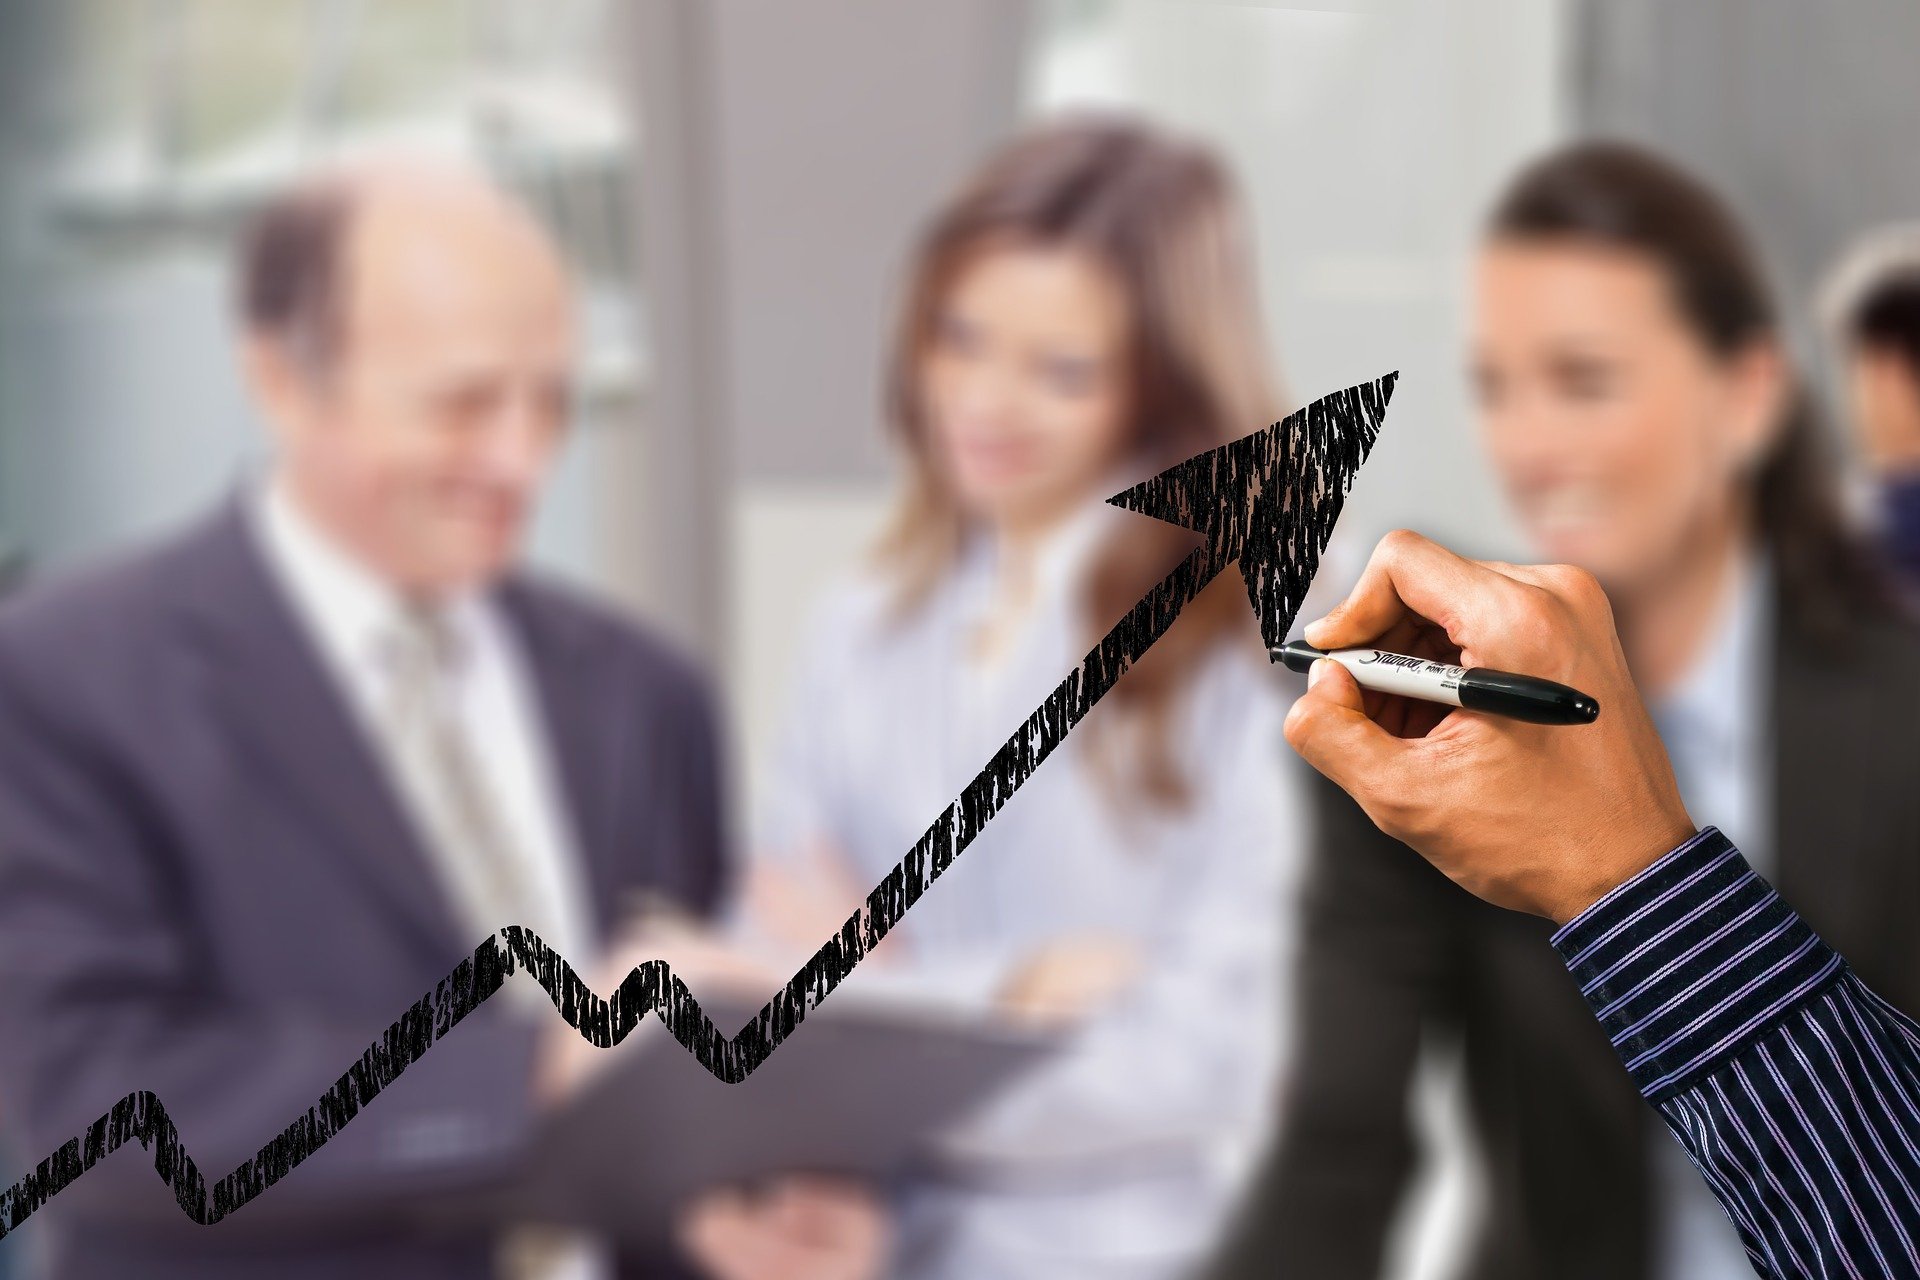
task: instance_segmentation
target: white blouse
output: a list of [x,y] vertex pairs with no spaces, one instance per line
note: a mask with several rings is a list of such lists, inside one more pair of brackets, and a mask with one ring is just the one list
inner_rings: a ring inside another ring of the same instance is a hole
[[[1088,764],[1087,738],[1116,708],[1097,706],[889,936],[904,940],[890,976],[856,969],[846,985],[897,980],[901,966],[930,987],[985,999],[1036,946],[1086,932],[1135,940],[1146,964],[1126,995],[1076,1028],[1061,1055],[1015,1085],[955,1139],[965,1157],[937,1182],[906,1192],[898,1275],[943,1278],[1177,1277],[1206,1255],[1265,1141],[1278,1064],[1300,822],[1293,779],[1300,766],[1282,739],[1286,688],[1258,651],[1221,646],[1189,681],[1173,722],[1174,754],[1194,797],[1188,809],[1170,812],[1120,804]],[[825,843],[863,888],[878,882],[1092,644],[1079,590],[1092,552],[1119,521],[1142,518],[1098,502],[1051,536],[1039,557],[1037,605],[993,664],[967,656],[994,584],[996,551],[985,537],[972,538],[955,569],[910,616],[892,616],[888,584],[869,574],[844,584],[819,608],[759,811],[754,857],[779,860]]]

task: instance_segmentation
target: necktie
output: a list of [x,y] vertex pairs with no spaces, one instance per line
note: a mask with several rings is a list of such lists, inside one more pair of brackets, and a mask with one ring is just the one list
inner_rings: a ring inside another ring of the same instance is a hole
[[544,935],[557,924],[539,880],[517,854],[512,837],[496,808],[475,746],[458,705],[458,675],[465,656],[461,640],[442,615],[421,605],[408,608],[393,627],[386,650],[391,678],[388,725],[389,745],[404,786],[411,794],[427,842],[466,931],[476,941],[505,924],[528,924]]
[[[460,714],[459,682],[468,653],[444,613],[416,604],[405,609],[388,635],[385,653],[391,679],[386,728],[390,754],[424,831],[425,840],[468,934],[475,942],[506,924],[525,924],[564,952],[577,940],[567,936],[566,921],[550,877],[541,877],[517,844],[497,805],[466,718]],[[509,1280],[589,1280],[604,1275],[600,1253],[586,1239],[565,1232],[520,1226],[499,1241],[498,1271]],[[530,982],[511,982],[502,996],[531,1016],[552,1015],[546,995]]]

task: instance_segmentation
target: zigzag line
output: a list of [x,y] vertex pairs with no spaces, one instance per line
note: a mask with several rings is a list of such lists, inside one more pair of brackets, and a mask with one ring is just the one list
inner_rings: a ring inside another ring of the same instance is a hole
[[595,994],[563,957],[521,926],[504,927],[389,1027],[310,1109],[212,1188],[186,1150],[162,1100],[152,1091],[133,1092],[9,1189],[0,1203],[0,1239],[104,1158],[132,1139],[151,1150],[156,1170],[190,1221],[210,1226],[252,1201],[323,1145],[450,1030],[499,990],[518,965],[524,965],[546,989],[560,1015],[591,1043],[607,1048],[621,1042],[646,1014],[657,1012],[678,1041],[713,1075],[729,1084],[745,1080],[882,939],[1129,666],[1169,627],[1181,608],[1224,566],[1203,546],[1189,555],[1118,623],[1003,746],[842,926],[744,1028],[731,1038],[716,1027],[664,960],[636,966],[608,1000]]
[[[1209,535],[1118,622],[1003,745],[857,909],[746,1026],[730,1037],[717,1028],[664,960],[649,961],[631,970],[609,1000],[600,998],[561,956],[525,927],[505,926],[395,1021],[313,1106],[210,1190],[160,1099],[152,1090],[133,1092],[8,1189],[0,1203],[0,1239],[130,1139],[151,1150],[156,1171],[191,1222],[212,1226],[265,1192],[352,1121],[362,1109],[523,966],[542,984],[560,1015],[590,1042],[604,1048],[619,1044],[648,1013],[657,1013],[679,1042],[718,1080],[738,1084],[753,1072],[886,935],[1133,663],[1168,630],[1180,611],[1246,547],[1278,581],[1248,586],[1253,603],[1286,631],[1359,466],[1372,447],[1396,374],[1322,398],[1271,428],[1195,458],[1115,498],[1118,504],[1148,511],[1191,507],[1199,467],[1211,493],[1260,496],[1248,511],[1228,510],[1209,526]],[[1275,540],[1272,548],[1247,546],[1247,535]]]

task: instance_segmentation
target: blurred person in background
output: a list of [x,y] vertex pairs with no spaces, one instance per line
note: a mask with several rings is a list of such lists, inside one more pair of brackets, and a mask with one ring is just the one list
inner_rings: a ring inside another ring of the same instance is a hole
[[[1847,526],[1821,430],[1787,365],[1759,264],[1732,214],[1698,181],[1660,158],[1622,144],[1584,143],[1548,155],[1520,173],[1493,211],[1475,269],[1473,370],[1487,451],[1540,559],[1587,568],[1608,590],[1629,664],[1668,749],[1689,811],[1707,814],[1895,1006],[1920,1011],[1920,793],[1910,777],[1920,742],[1920,642],[1897,608],[1886,569]],[[1225,1277],[1373,1278],[1415,1159],[1407,1101],[1422,1041],[1441,1036],[1462,1043],[1474,1141],[1486,1176],[1486,1216],[1463,1274],[1493,1280],[1733,1280],[1754,1272],[1734,1229],[1678,1146],[1659,1132],[1551,946],[1550,922],[1484,905],[1374,827],[1355,804],[1322,789],[1304,913],[1296,1061],[1274,1151],[1218,1274]]]
[[[702,913],[718,900],[725,857],[715,711],[701,676],[647,633],[513,564],[535,497],[567,425],[573,360],[570,285],[545,235],[520,207],[478,176],[456,169],[371,161],[306,181],[265,210],[244,251],[237,292],[246,383],[279,444],[272,471],[178,534],[112,564],[28,590],[0,616],[0,1094],[12,1138],[34,1158],[58,1148],[132,1090],[155,1091],[205,1175],[219,1179],[299,1117],[393,1020],[504,923],[525,923],[581,965],[604,951],[599,990],[659,948],[616,927],[610,906],[639,889]],[[209,1230],[185,1220],[140,1150],[121,1151],[45,1211],[52,1276],[507,1277],[518,1280],[685,1274],[678,1259],[617,1258],[598,1241],[495,1222],[481,1198],[514,1184],[540,1109],[563,1101],[605,1059],[519,978],[262,1199]],[[749,1199],[721,1190],[689,1209],[685,1238],[695,1273],[728,1279],[856,1280],[873,1272],[883,1223],[861,1193],[797,1181]],[[701,957],[666,952],[698,984]]]
[[[1229,175],[1208,151],[1123,119],[1079,118],[1039,128],[1002,149],[932,220],[913,261],[891,363],[890,414],[909,464],[895,524],[871,564],[820,606],[772,772],[749,881],[748,910],[762,936],[808,952],[848,914],[1095,640],[1192,546],[1189,535],[1105,504],[1125,484],[1275,420],[1280,404],[1264,358],[1252,265]],[[940,992],[1067,1028],[1065,1048],[967,1125],[951,1174],[905,1189],[894,1274],[932,1280],[1176,1276],[1205,1254],[1232,1199],[1270,1107],[1290,812],[1281,775],[1281,704],[1238,581],[1223,575],[1061,748],[1045,779],[999,816],[869,962]]]
[[1884,545],[1910,592],[1920,593],[1920,223],[1886,227],[1866,237],[1846,255],[1829,285],[1823,309],[1840,354],[1850,418],[1857,443],[1873,479]]

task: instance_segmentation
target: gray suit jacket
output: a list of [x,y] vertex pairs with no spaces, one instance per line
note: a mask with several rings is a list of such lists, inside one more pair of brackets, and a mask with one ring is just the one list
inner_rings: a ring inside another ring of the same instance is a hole
[[[235,501],[178,537],[116,565],[25,591],[0,611],[0,1101],[16,1150],[37,1161],[80,1132],[127,1092],[150,1088],[162,1098],[204,1175],[218,1180],[313,1103],[385,1027],[483,941],[462,932],[371,753],[261,557]],[[536,1025],[493,1002],[473,1014],[276,1188],[212,1229],[189,1224],[141,1149],[118,1152],[43,1210],[55,1277],[486,1277],[492,1221],[459,1216],[516,1175],[531,1136],[530,1074]],[[498,603],[522,640],[602,930],[631,888],[669,894],[696,911],[711,910],[722,888],[724,838],[715,717],[703,682],[689,666],[625,623],[559,589],[517,575],[498,588]],[[655,1274],[636,1260],[623,1274]]]

